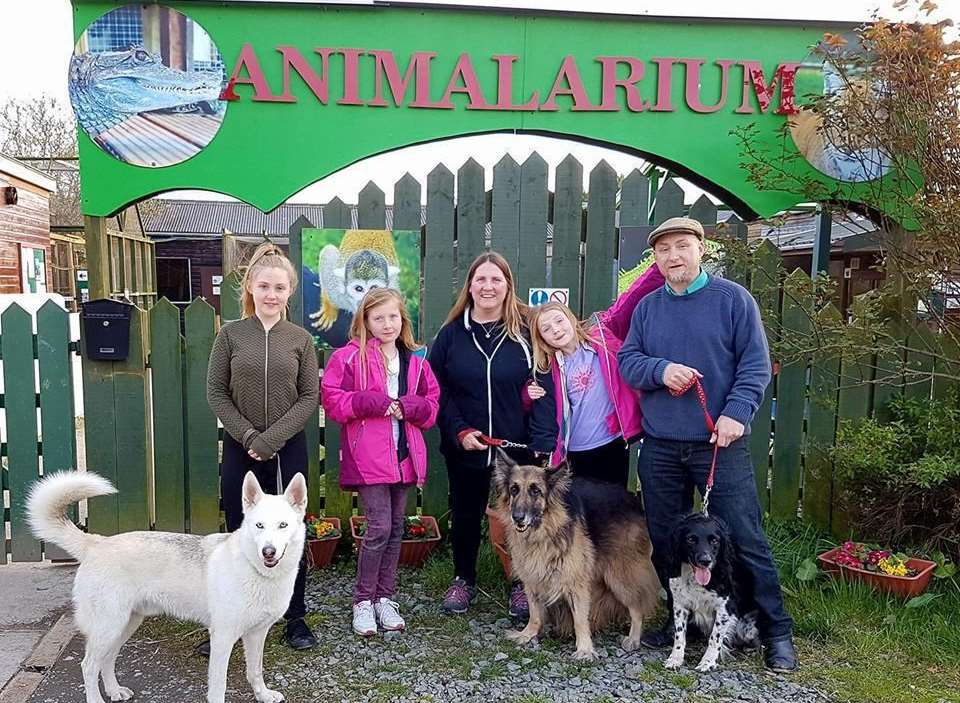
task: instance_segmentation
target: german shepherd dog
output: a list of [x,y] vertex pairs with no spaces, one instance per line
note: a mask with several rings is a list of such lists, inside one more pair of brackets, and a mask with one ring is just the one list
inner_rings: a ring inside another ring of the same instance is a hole
[[504,525],[513,524],[514,530],[507,529],[507,545],[512,559],[513,575],[523,581],[529,604],[529,622],[523,630],[508,633],[509,638],[523,645],[537,637],[546,621],[551,621],[563,635],[574,631],[576,642],[575,659],[596,659],[591,633],[629,616],[631,627],[621,646],[629,652],[639,648],[644,619],[655,611],[660,586],[651,560],[651,545],[640,501],[618,485],[573,477],[566,462],[551,470],[517,463],[499,450],[493,476],[497,494],[496,510]]

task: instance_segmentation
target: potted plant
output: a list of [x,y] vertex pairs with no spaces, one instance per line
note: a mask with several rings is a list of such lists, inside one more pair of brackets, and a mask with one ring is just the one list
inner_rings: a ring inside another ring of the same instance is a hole
[[[437,546],[441,537],[436,519],[431,516],[414,515],[405,517],[399,564],[417,567],[421,566]],[[350,520],[351,530],[355,545],[358,551],[363,540],[367,523],[365,516],[352,516]]]
[[308,562],[312,569],[330,565],[341,536],[340,521],[337,517],[320,517],[308,514],[306,520],[306,549],[308,557]]
[[937,564],[932,561],[914,558],[869,544],[849,541],[838,547],[819,555],[818,559],[823,569],[835,577],[865,582],[877,590],[908,598],[914,597],[920,594],[927,588]]
[[489,539],[494,550],[500,561],[506,577],[511,579],[512,567],[511,559],[507,549],[506,536],[506,528],[495,509],[487,507],[486,512],[488,519],[488,525]]

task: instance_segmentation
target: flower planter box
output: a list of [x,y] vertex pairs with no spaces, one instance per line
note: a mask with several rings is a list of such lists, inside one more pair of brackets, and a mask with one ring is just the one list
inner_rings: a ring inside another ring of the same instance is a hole
[[[418,567],[422,565],[438,545],[441,537],[437,521],[433,516],[419,516],[422,522],[434,536],[424,539],[402,539],[399,563],[406,566]],[[363,537],[357,530],[367,519],[362,516],[350,516],[351,532],[358,552],[363,542]]]
[[507,579],[511,579],[512,567],[511,559],[507,549],[506,536],[506,527],[500,519],[496,511],[489,507],[485,511],[488,517],[489,535],[489,539],[493,548],[499,559]]
[[841,546],[821,554],[817,558],[823,570],[837,578],[859,581],[866,583],[877,590],[906,598],[911,598],[923,593],[929,584],[933,571],[936,567],[936,563],[931,561],[913,558],[907,560],[907,568],[918,570],[915,576],[898,576],[856,568],[852,566],[842,565],[835,562],[836,555],[841,551]]
[[317,539],[308,539],[306,543],[306,548],[308,564],[310,568],[321,568],[329,565],[332,561],[341,537],[340,528],[340,522],[339,518],[333,517],[323,518],[323,521],[328,522],[336,528],[338,533],[334,536]]

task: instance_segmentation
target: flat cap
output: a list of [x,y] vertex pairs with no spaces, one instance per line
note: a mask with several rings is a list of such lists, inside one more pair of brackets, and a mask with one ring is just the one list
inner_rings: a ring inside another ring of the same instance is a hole
[[704,230],[702,224],[696,220],[686,217],[673,217],[666,220],[653,230],[648,236],[648,245],[652,247],[657,239],[666,234],[681,233],[691,234],[703,241],[705,237]]

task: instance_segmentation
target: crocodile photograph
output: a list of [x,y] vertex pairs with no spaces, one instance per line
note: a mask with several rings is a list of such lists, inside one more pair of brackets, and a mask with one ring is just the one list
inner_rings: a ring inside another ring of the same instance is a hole
[[[113,157],[132,164],[155,167],[179,163],[196,154],[212,140],[223,119],[226,103],[219,99],[224,83],[223,69],[182,70],[168,65],[172,54],[180,65],[187,65],[183,57],[191,55],[190,41],[152,51],[139,44],[118,50],[79,50],[91,44],[82,39],[70,61],[68,86],[71,103],[78,123],[94,142]],[[209,42],[204,32],[194,24],[191,41],[200,34]]]

